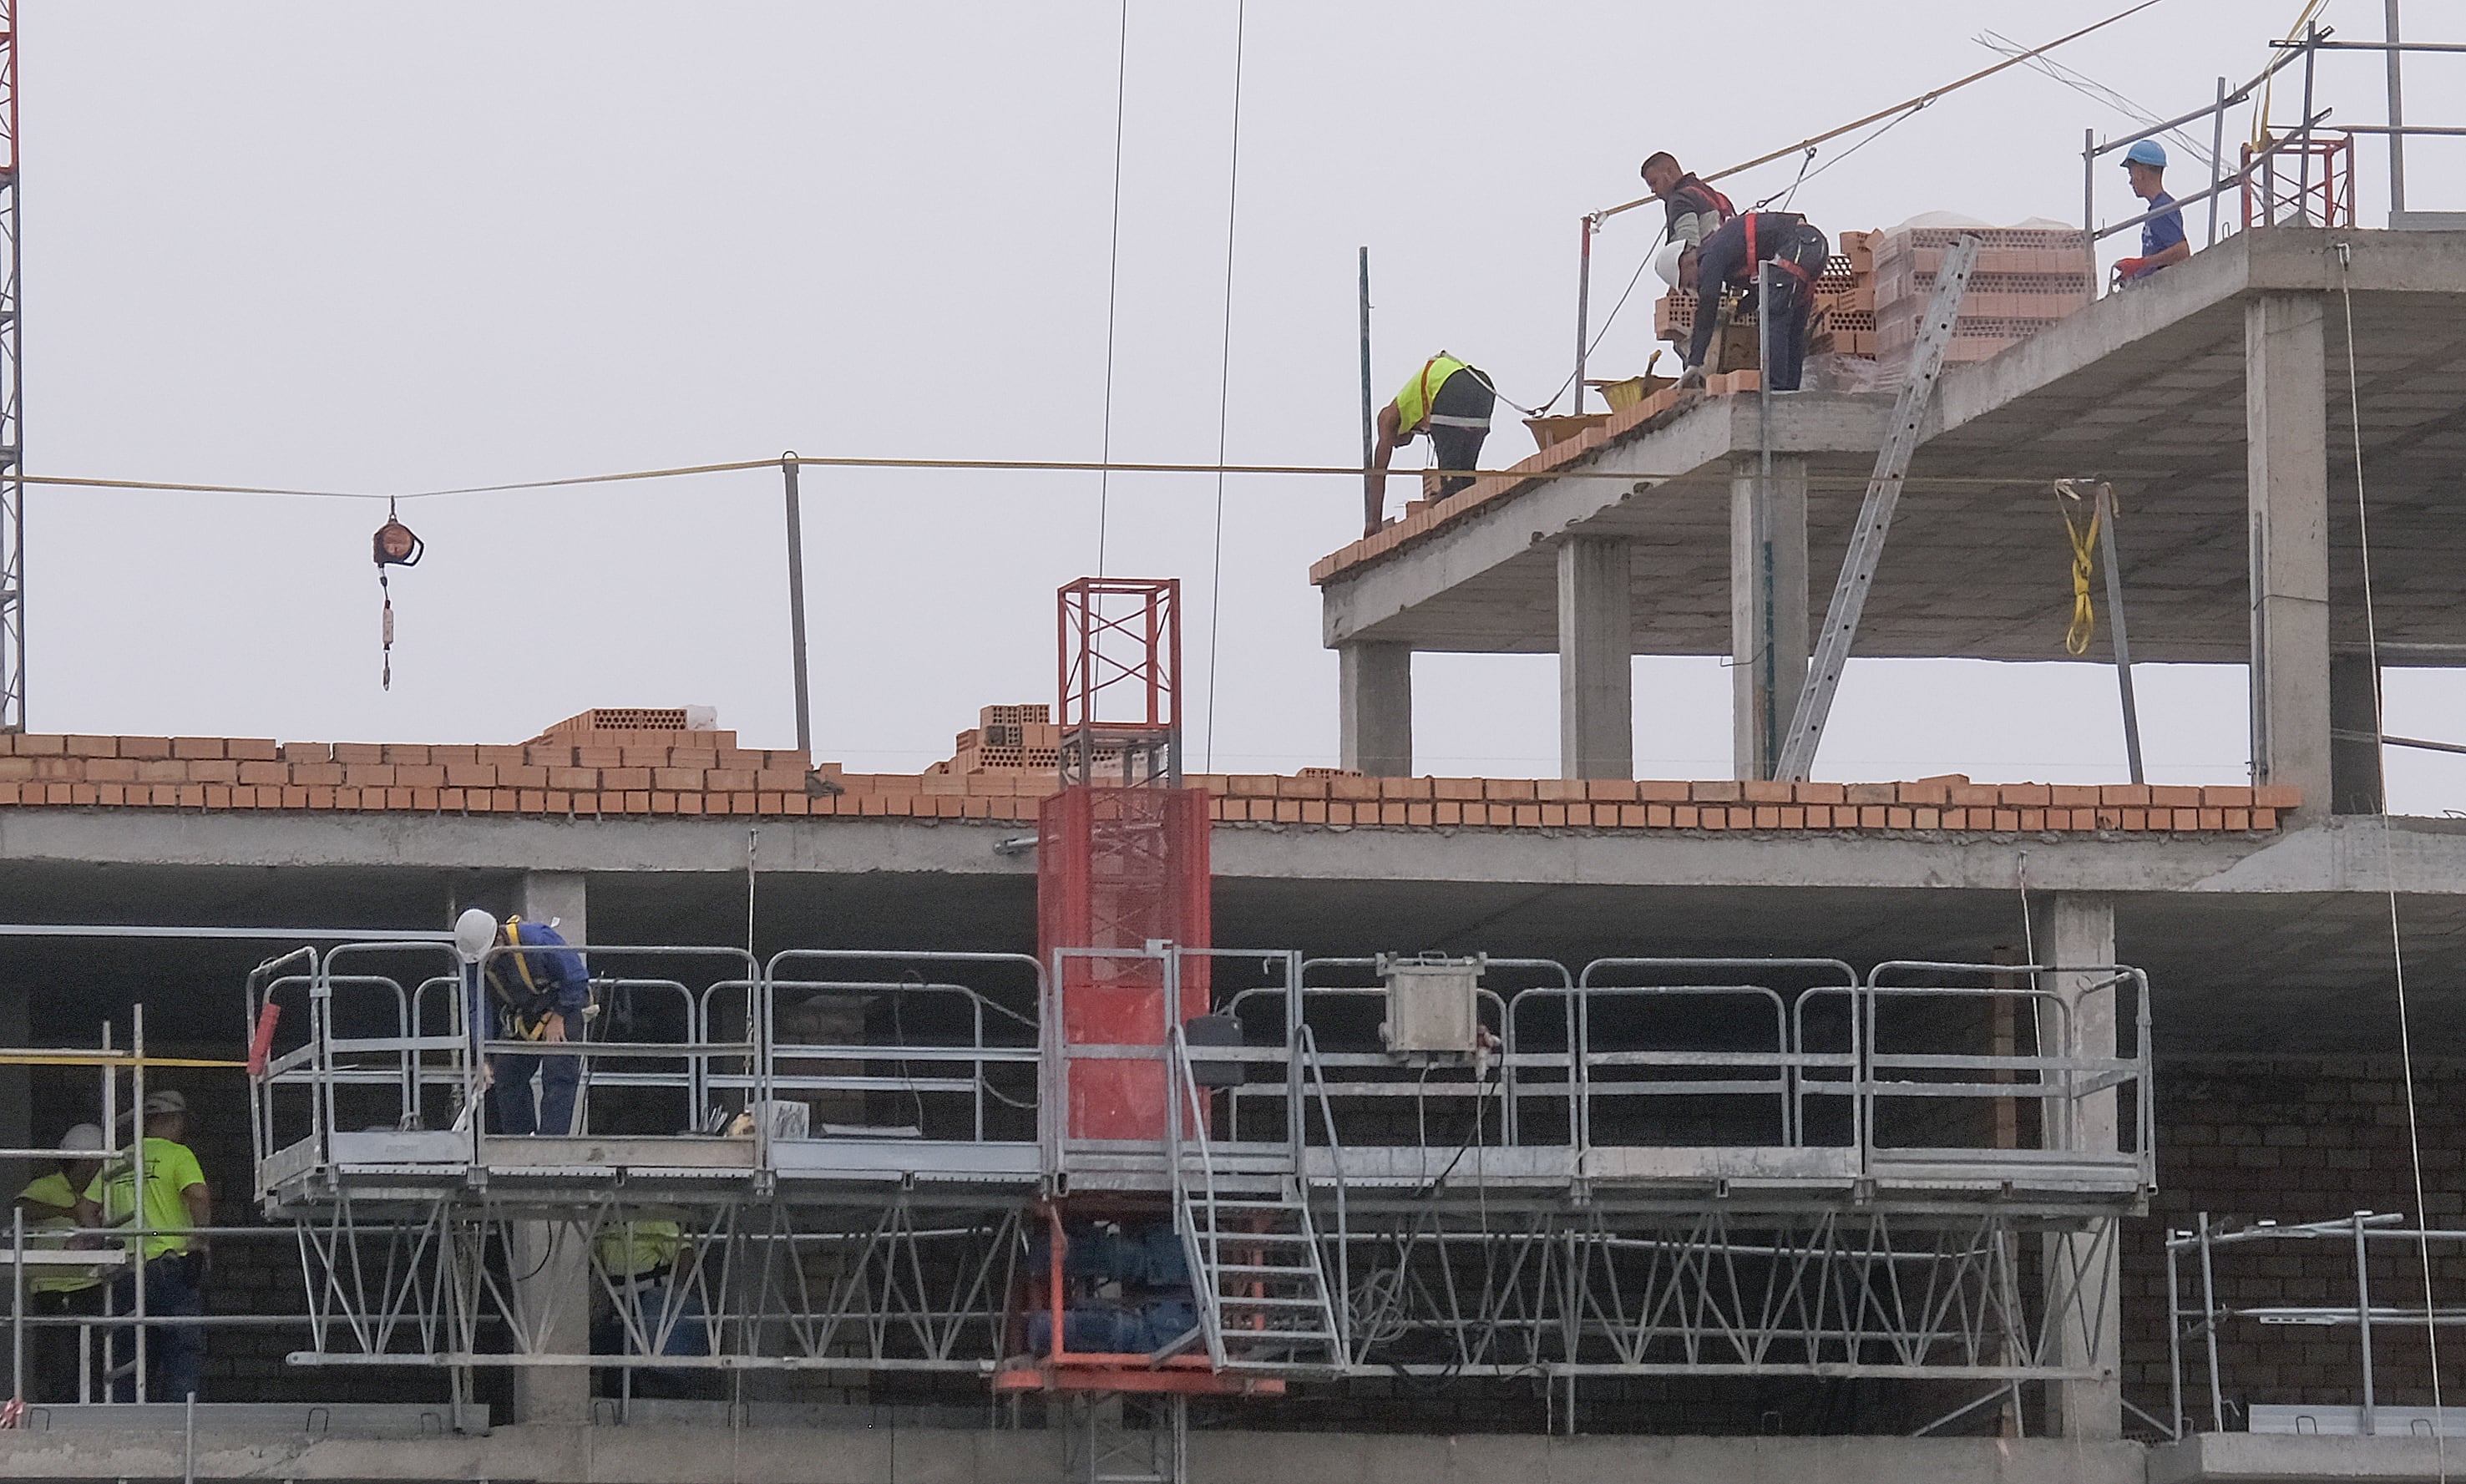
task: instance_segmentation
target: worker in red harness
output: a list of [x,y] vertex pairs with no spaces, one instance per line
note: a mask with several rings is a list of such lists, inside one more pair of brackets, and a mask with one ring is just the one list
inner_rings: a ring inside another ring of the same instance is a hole
[[1679,263],[1683,266],[1696,256],[1702,241],[1737,214],[1730,199],[1683,168],[1669,151],[1657,151],[1644,161],[1640,171],[1647,185],[1666,207],[1665,240],[1680,249]]
[[1496,393],[1486,374],[1444,350],[1428,360],[1378,416],[1376,446],[1372,468],[1365,473],[1365,535],[1377,533],[1383,522],[1386,473],[1396,449],[1424,431],[1429,437],[1437,468],[1449,472],[1440,485],[1442,499],[1470,485],[1482,445],[1486,439]]
[[[1737,313],[1757,309],[1762,314],[1771,363],[1763,369],[1772,391],[1796,391],[1800,387],[1816,280],[1830,254],[1827,235],[1796,214],[1750,212],[1731,218],[1705,239],[1694,262],[1681,264],[1681,286],[1697,290],[1700,299],[1681,389],[1703,385],[1705,360],[1712,341],[1719,294],[1724,287],[1745,289]],[[1760,262],[1772,263],[1771,304],[1757,305],[1754,300]]]

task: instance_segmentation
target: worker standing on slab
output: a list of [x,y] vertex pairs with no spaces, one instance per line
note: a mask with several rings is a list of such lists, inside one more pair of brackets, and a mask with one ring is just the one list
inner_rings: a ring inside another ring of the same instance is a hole
[[[64,1321],[34,1327],[30,1337],[32,1383],[25,1389],[29,1401],[63,1404],[80,1402],[80,1329],[70,1321],[102,1314],[103,1282],[98,1268],[45,1266],[31,1269],[25,1286],[31,1314],[37,1318]],[[16,1197],[16,1205],[24,1211],[29,1249],[63,1249],[82,1225],[78,1213],[78,1195],[101,1173],[106,1143],[100,1126],[81,1122],[68,1130],[57,1146],[62,1156],[55,1172],[33,1180]]]
[[[1699,297],[1681,389],[1702,387],[1705,363],[1715,333],[1718,302],[1725,287],[1744,290],[1737,314],[1760,313],[1772,364],[1761,369],[1771,391],[1799,390],[1817,280],[1831,251],[1827,236],[1797,214],[1750,212],[1731,218],[1705,239],[1694,261],[1680,266],[1680,286],[1695,289]],[[1771,304],[1756,304],[1759,263],[1771,263]]]
[[1437,467],[1449,472],[1440,485],[1441,499],[1469,486],[1488,430],[1496,393],[1486,374],[1443,350],[1428,360],[1379,415],[1373,466],[1366,476],[1365,536],[1379,530],[1383,521],[1386,474],[1395,450],[1420,433],[1428,433]]
[[2166,152],[2156,141],[2143,139],[2131,146],[2122,161],[2134,194],[2158,213],[2141,223],[2141,257],[2119,259],[2112,269],[2119,281],[2128,283],[2146,279],[2163,268],[2187,259],[2191,253],[2180,211],[2163,188],[2163,178],[2167,160]]
[[1659,150],[1646,159],[1640,169],[1645,182],[1666,207],[1665,243],[1679,248],[1678,261],[1682,266],[1695,257],[1703,240],[1737,214],[1735,207],[1726,196],[1683,169],[1672,154]]
[[[555,1045],[577,1039],[592,1001],[588,967],[552,925],[509,917],[497,927],[496,947],[479,966],[485,992],[474,1014],[483,1015],[489,1040]],[[488,1055],[488,1133],[506,1135],[571,1135],[583,1073],[582,1057],[569,1052],[498,1052]]]
[[[204,1315],[208,1241],[195,1230],[212,1225],[211,1194],[196,1156],[186,1143],[186,1101],[178,1091],[161,1091],[145,1098],[142,1153],[145,1191],[137,1191],[137,1160],[118,1158],[100,1171],[78,1199],[78,1215],[83,1226],[110,1228],[137,1221],[145,1232],[127,1245],[143,1261],[112,1281],[113,1309],[123,1314],[134,1311],[137,1283],[143,1281],[148,1319],[194,1319]],[[205,1355],[205,1334],[194,1322],[147,1325],[148,1398],[156,1402],[178,1402],[200,1393]],[[120,1352],[121,1373],[112,1378],[114,1401],[135,1401],[134,1343]],[[123,1126],[134,1125],[134,1113],[122,1115]]]

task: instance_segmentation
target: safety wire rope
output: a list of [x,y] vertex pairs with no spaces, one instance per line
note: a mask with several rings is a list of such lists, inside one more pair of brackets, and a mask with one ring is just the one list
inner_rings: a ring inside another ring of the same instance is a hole
[[2438,1479],[2445,1484],[2448,1478],[2438,1334],[2422,1151],[2400,905],[2389,822],[2384,744],[2377,739],[2386,736],[2385,700],[2376,621],[2372,550],[2369,529],[2351,282],[2351,242],[2334,243],[2340,273],[2365,627],[2372,686],[2375,778],[2379,785],[2379,828],[2396,1004],[2411,1181],[2413,1191]]
[[[238,484],[188,481],[28,475],[23,482],[29,485],[145,492],[387,502],[426,500],[582,487],[752,470],[776,471],[782,461],[776,457],[390,494],[370,491]],[[1366,471],[1360,466],[1290,463],[1248,463],[797,456],[794,461],[801,466],[964,472],[1128,472],[1153,474],[1322,477],[1358,481]],[[1728,476],[1694,471],[1640,472],[1566,469],[1473,469],[1445,471],[1475,478],[1507,478],[1529,483],[1596,480],[1671,484],[1699,483],[1728,486]],[[1903,482],[1910,487],[1959,490],[2043,487],[2049,481],[2039,476],[1911,476]],[[1864,489],[1865,474],[1809,472],[1811,488]]]
[[1216,706],[1222,565],[1225,461],[1229,408],[1229,367],[1237,235],[1243,71],[1247,0],[1237,0],[1234,46],[1222,325],[1221,329],[1219,404],[1216,457],[1219,467],[1215,477],[1207,669],[1202,738],[1202,772],[1213,773],[1213,727]]
[[1105,576],[1109,517],[1111,430],[1117,315],[1121,198],[1125,130],[1129,0],[1121,0],[1117,55],[1115,119],[1109,256],[1106,362],[1101,440],[1103,467],[1099,471],[1099,512],[1096,574]]

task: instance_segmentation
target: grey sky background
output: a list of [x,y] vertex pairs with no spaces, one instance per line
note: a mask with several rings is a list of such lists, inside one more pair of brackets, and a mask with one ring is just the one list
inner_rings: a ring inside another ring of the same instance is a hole
[[[1094,459],[1103,428],[1116,5],[364,5],[35,2],[23,24],[27,454],[34,472],[394,492],[777,455]],[[1343,464],[1358,460],[1356,246],[1372,249],[1379,397],[1442,346],[1478,361],[1513,399],[1536,403],[1568,374],[1579,215],[1639,193],[1636,162],[1657,146],[1711,171],[1984,67],[1983,30],[2036,44],[2121,8],[2121,0],[1496,6],[1247,0],[1226,423],[1231,461]],[[367,550],[382,503],[38,490],[29,499],[30,720],[39,731],[510,742],[588,706],[711,703],[751,746],[792,742],[778,475],[771,470],[588,489],[420,500],[402,508],[431,552],[395,581],[395,686],[378,689],[378,592]],[[1051,697],[1054,587],[1096,567],[1096,475],[806,471],[804,486],[818,753],[865,771],[923,768],[985,704]],[[1117,459],[1212,461],[1217,446],[1236,0],[1132,1],[1112,426]],[[1270,772],[1335,760],[1334,674],[1306,567],[1358,530],[1355,483],[1237,477],[1223,483],[1220,637],[1207,707],[1216,481],[1117,474],[1110,483],[1108,569],[1186,580],[1196,765]],[[2112,781],[2124,776],[2110,670],[2093,666],[1871,661],[1852,665],[1819,775]],[[1942,101],[1806,182],[1794,203],[1835,235],[1945,210],[2001,222],[2079,214],[2081,130],[2129,131],[2120,114],[2020,68]],[[2060,54],[2067,64],[2170,116],[2257,70],[2295,0],[2168,0]],[[1423,656],[1416,672],[1422,770],[1544,776],[1557,771],[1554,659]],[[2142,672],[2146,746],[2159,781],[2237,781],[2247,757],[2242,671],[2172,665]],[[1725,776],[1727,676],[1711,659],[1638,661],[1638,771],[1648,776]],[[2398,672],[2389,688],[2392,731],[2466,738],[2466,691],[2454,672]],[[2466,759],[2394,755],[2394,803],[2421,813],[2466,805]],[[1651,244],[1654,213],[1631,214],[1600,239],[1595,321]],[[2325,62],[2320,91],[2342,120],[2383,119],[2377,56]],[[2466,146],[2415,146],[2410,205],[2466,207]],[[1648,274],[1593,360],[1596,375],[1640,371],[1652,349]],[[2453,58],[2410,63],[2414,120],[2457,125]],[[2012,579],[2063,586],[2068,558],[2051,510],[2044,564]],[[2379,3],[2333,0],[2328,23],[2377,37]],[[2365,147],[2365,224],[2387,211],[2383,156]],[[2437,5],[2410,11],[2423,39],[2466,40]],[[1742,202],[1787,185],[1786,163],[1728,185]],[[2099,171],[2100,211],[2135,214],[2119,170]],[[1503,417],[1485,462],[1521,458],[1528,435]]]

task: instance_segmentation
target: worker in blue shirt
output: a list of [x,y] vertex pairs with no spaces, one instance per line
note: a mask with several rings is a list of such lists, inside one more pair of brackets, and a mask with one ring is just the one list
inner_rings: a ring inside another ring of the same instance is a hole
[[2128,148],[2123,162],[2133,192],[2157,214],[2141,224],[2141,257],[2119,259],[2113,270],[2119,281],[2127,283],[2142,280],[2170,265],[2186,260],[2191,254],[2180,211],[2174,209],[2174,199],[2163,190],[2163,175],[2168,159],[2164,150],[2155,140],[2141,140]]
[[[592,1007],[589,968],[552,925],[509,917],[497,928],[496,948],[478,967],[484,990],[475,1007],[488,1040],[552,1044],[580,1039],[581,1023]],[[513,1135],[571,1134],[583,1070],[582,1058],[577,1054],[500,1052],[489,1055],[489,1133]]]

